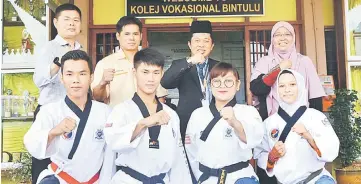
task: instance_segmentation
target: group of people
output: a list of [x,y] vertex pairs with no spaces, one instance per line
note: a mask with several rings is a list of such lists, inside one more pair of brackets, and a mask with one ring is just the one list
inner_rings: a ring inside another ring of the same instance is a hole
[[[91,59],[76,40],[76,36],[80,33],[81,13],[79,8],[71,4],[63,4],[56,9],[54,23],[59,35],[47,44],[36,65],[34,81],[40,90],[39,105],[34,116],[34,123],[24,137],[24,143],[30,154],[34,157],[32,166],[33,183],[46,184],[78,184],[82,183],[119,184],[156,184],[161,183],[168,184],[259,184],[296,184],[300,183],[332,184],[337,183],[324,168],[325,163],[333,161],[338,155],[339,141],[326,116],[321,112],[324,93],[315,68],[309,58],[296,52],[294,28],[287,22],[279,22],[272,29],[272,42],[267,55],[258,61],[252,73],[251,89],[256,102],[255,106],[237,104],[236,94],[240,89],[241,82],[237,70],[231,64],[214,60],[209,57],[214,45],[211,22],[207,21],[192,21],[188,45],[191,51],[190,56],[174,61],[167,71],[163,70],[165,59],[161,53],[151,48],[138,49],[141,39],[142,24],[136,17],[124,16],[116,24],[116,36],[119,43],[120,50],[108,56],[97,63],[94,72]],[[179,102],[175,111],[164,103],[161,97],[166,96],[166,89],[179,89]],[[251,164],[252,159],[256,160],[257,167]]]

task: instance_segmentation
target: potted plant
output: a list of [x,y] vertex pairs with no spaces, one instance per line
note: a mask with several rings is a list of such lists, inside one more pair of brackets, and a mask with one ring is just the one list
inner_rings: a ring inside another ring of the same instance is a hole
[[356,162],[361,156],[361,117],[357,116],[357,115],[354,109],[357,98],[356,91],[352,90],[344,89],[340,89],[335,91],[336,98],[335,98],[331,107],[330,108],[330,117],[333,121],[332,125],[340,141],[340,146],[338,158],[339,166],[335,169],[337,182],[341,184],[361,184],[361,164]]
[[10,170],[9,175],[12,181],[23,184],[30,184],[31,182],[31,164],[32,162],[31,157],[29,153],[22,153],[21,159],[18,159],[18,160],[14,162],[13,169]]

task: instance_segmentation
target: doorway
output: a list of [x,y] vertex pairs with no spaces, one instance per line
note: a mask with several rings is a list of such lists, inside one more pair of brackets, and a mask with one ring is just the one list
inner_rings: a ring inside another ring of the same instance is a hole
[[[241,85],[240,89],[236,95],[237,103],[244,104],[246,103],[245,72],[245,62],[244,35],[244,31],[218,31],[213,33],[214,43],[215,45],[212,52],[210,57],[216,60],[225,62],[230,63],[235,67],[236,67],[240,77]],[[173,60],[184,58],[190,55],[190,50],[187,43],[190,38],[190,32],[159,32],[149,31],[147,35],[148,39],[148,46],[158,50],[160,52],[166,57],[165,70],[169,68]],[[177,104],[178,100],[178,89],[168,90],[169,94],[168,97],[172,99],[172,103]]]

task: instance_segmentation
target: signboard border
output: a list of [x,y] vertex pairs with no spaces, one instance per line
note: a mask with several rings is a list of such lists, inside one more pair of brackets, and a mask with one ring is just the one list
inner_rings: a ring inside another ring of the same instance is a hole
[[[177,16],[144,16],[138,17],[140,16],[136,16],[134,17],[141,18],[151,18],[158,19],[175,18],[194,18],[192,17],[199,18],[206,18],[223,17],[259,17],[264,16],[266,15],[266,11],[265,0],[262,0],[263,8],[263,14],[247,15],[195,15]],[[128,10],[127,3],[128,0],[125,0],[125,16],[129,15],[127,14]]]

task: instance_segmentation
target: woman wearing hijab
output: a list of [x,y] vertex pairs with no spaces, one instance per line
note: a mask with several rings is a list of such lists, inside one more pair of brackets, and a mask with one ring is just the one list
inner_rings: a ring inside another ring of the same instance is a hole
[[271,44],[268,51],[268,55],[261,58],[257,63],[253,71],[251,78],[251,85],[250,87],[251,91],[258,101],[260,115],[264,119],[276,112],[278,108],[278,103],[275,97],[276,86],[274,84],[280,71],[286,69],[292,69],[300,73],[305,79],[307,92],[308,96],[309,106],[322,111],[322,97],[325,96],[324,90],[321,84],[316,70],[310,58],[299,53],[297,53],[295,45],[295,34],[294,29],[291,24],[282,21],[275,24],[271,33]]
[[[320,82],[317,72],[310,58],[299,53],[297,53],[295,45],[295,34],[294,29],[291,24],[282,21],[275,24],[271,32],[271,44],[268,50],[268,55],[260,58],[253,70],[251,80],[250,89],[255,98],[257,108],[263,120],[276,112],[278,108],[278,103],[276,99],[276,88],[275,83],[277,76],[281,70],[288,69],[292,69],[298,71],[305,79],[308,97],[307,99],[310,107],[314,108],[321,111],[322,109],[322,98],[325,94]],[[265,172],[258,167],[257,172],[261,184],[278,184],[275,178],[269,178]]]
[[278,111],[264,121],[265,132],[262,143],[254,149],[254,158],[259,160],[257,163],[260,168],[264,169],[269,176],[275,176],[280,183],[285,184],[334,184],[336,183],[329,172],[325,170],[324,166],[326,162],[331,162],[338,156],[339,146],[339,140],[328,120],[323,113],[315,109],[306,107],[307,103],[307,92],[305,88],[305,81],[302,75],[292,70],[283,70],[278,76],[276,84],[276,92],[279,105]]
[[211,90],[214,97],[209,106],[202,107],[195,110],[192,114],[186,131],[185,146],[192,170],[198,182],[204,184],[215,184],[219,183],[228,184],[259,184],[257,176],[249,162],[252,157],[252,149],[261,143],[263,132],[262,120],[256,108],[246,105],[236,104],[235,96],[240,86],[240,80],[236,69],[230,63],[221,62],[214,66],[210,72]]

